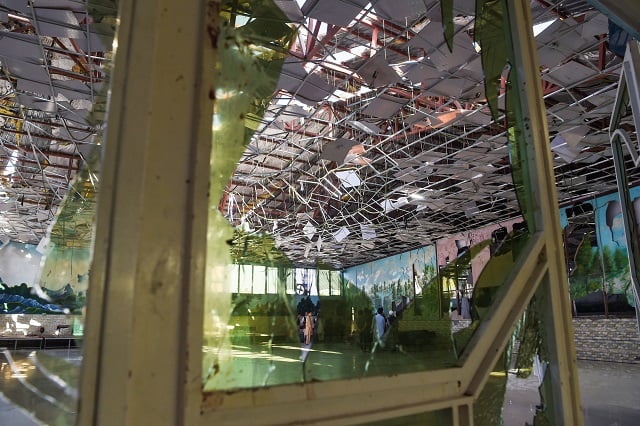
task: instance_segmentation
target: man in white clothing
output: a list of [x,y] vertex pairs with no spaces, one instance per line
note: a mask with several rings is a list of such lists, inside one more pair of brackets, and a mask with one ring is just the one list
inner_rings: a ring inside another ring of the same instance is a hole
[[384,309],[381,307],[379,307],[376,314],[374,318],[376,327],[375,327],[377,342],[382,346],[384,346],[383,341],[383,337],[386,329],[387,321],[386,317],[384,315]]

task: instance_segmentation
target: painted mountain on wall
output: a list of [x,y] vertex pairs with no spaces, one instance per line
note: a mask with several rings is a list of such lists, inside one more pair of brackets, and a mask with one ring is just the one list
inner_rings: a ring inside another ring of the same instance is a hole
[[69,284],[58,290],[50,290],[45,288],[37,289],[24,283],[19,285],[11,286],[4,283],[0,277],[0,314],[80,314],[85,302],[85,297],[83,293],[76,293],[70,284]]

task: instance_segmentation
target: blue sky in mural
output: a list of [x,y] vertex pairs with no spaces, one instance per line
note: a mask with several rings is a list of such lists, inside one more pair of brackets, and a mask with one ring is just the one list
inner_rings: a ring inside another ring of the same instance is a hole
[[[617,193],[614,193],[584,202],[591,204],[594,208],[597,232],[598,232],[599,244],[613,248],[621,248],[626,250],[626,245],[622,215],[620,207],[619,197]],[[631,199],[633,200],[637,210],[640,209],[640,187],[635,187],[630,190]],[[562,228],[566,227],[568,223],[566,212],[567,207],[560,208],[560,221]],[[640,217],[640,211],[636,211],[636,215]]]
[[[599,241],[602,246],[607,246],[611,248],[621,248],[626,250],[626,245],[622,215],[618,193],[615,193],[597,198],[592,204],[596,213],[596,217],[597,229],[599,233]],[[640,187],[635,187],[630,190],[631,199],[634,200],[634,205],[636,200],[640,201]]]
[[[606,247],[610,256],[620,252],[625,257],[627,253],[627,247],[624,229],[620,200],[618,193],[613,193],[583,202],[593,205],[594,210],[595,226],[597,237],[597,243],[598,247],[593,246],[593,251],[603,253]],[[631,287],[629,285],[628,269],[626,274],[620,275],[607,276],[603,277],[606,283],[609,294],[626,294],[628,302],[633,306],[633,296]],[[640,187],[635,187],[630,189],[630,196],[633,201],[633,205],[637,218],[640,218]],[[560,221],[563,228],[567,226],[568,220],[566,210],[571,207],[564,207],[560,209]],[[579,279],[570,284],[577,288],[582,285]]]
[[374,284],[394,282],[399,280],[403,282],[407,281],[411,281],[413,273],[413,265],[415,265],[417,274],[422,275],[426,266],[430,265],[435,272],[436,259],[434,246],[427,246],[421,248],[354,267],[345,269],[344,274],[345,278],[358,287],[366,290]]

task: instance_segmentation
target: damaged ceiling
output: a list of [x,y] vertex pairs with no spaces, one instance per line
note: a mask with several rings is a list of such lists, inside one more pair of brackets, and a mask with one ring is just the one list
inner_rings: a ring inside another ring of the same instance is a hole
[[[109,64],[111,47],[115,25],[116,5],[111,1],[93,1],[89,7],[86,1],[68,0],[1,0],[0,5],[0,234],[2,245],[11,240],[37,245],[52,228],[53,221],[79,170],[87,168],[87,160],[97,149],[99,142],[96,136],[104,118],[106,68]],[[79,186],[74,198],[87,200],[94,199],[97,185],[97,170],[87,170],[91,184]],[[86,247],[87,232],[82,232],[83,238],[66,238],[65,245]],[[70,223],[81,226],[70,218]],[[93,217],[89,214],[85,221]]]
[[[298,37],[284,65],[278,87],[268,111],[233,176],[220,207],[231,223],[250,232],[267,232],[274,236],[275,243],[296,265],[326,265],[341,268],[406,251],[446,236],[521,216],[512,181],[504,113],[504,89],[499,99],[500,116],[494,121],[487,105],[479,47],[473,39],[475,0],[454,0],[454,36],[452,53],[444,41],[439,1],[380,0],[375,2],[306,1],[300,10],[294,1],[277,1],[290,19],[300,22]],[[583,1],[531,1],[549,129],[549,145],[553,152],[560,204],[615,190],[616,184],[607,129],[619,79],[621,58],[608,49],[609,20]],[[629,163],[630,182],[638,181],[638,171]]]
[[[413,249],[447,236],[521,215],[513,186],[504,117],[504,95],[499,98],[500,115],[494,121],[487,105],[479,47],[473,40],[475,0],[454,0],[453,52],[448,49],[443,34],[439,0],[321,0],[278,0],[274,1],[298,29],[269,106],[226,188],[219,208],[231,224],[250,234],[271,234],[276,245],[295,265],[345,267]],[[88,10],[85,1],[5,1],[0,2],[0,60],[2,67],[0,118],[0,232],[4,238],[37,244],[45,234],[71,182],[98,141],[95,136],[101,126],[104,82],[114,24],[106,16],[116,8],[108,0]],[[568,203],[615,190],[616,185],[608,133],[609,120],[616,93],[622,60],[609,47],[609,20],[585,1],[531,1],[546,106],[560,203]],[[629,180],[637,183],[640,174],[628,159]]]

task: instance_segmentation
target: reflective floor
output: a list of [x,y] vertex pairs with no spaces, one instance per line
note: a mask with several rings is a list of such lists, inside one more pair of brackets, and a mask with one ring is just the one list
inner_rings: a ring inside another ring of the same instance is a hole
[[[276,344],[265,343],[252,345],[233,345],[228,356],[228,369],[234,373],[210,376],[209,385],[219,389],[232,389],[307,382],[407,373],[418,371],[455,367],[455,358],[451,350],[433,348],[428,351],[411,352],[400,346],[362,350],[357,344],[341,343],[314,343],[310,345],[291,343]],[[214,351],[213,347],[204,349]]]
[[[44,424],[71,425],[75,418],[77,395],[77,383],[81,354],[79,349],[41,351],[13,351],[1,353],[2,379],[0,383],[0,425],[31,426]],[[579,361],[579,373],[586,426],[635,426],[640,423],[640,364],[626,364],[589,361]],[[538,378],[534,375],[521,380],[510,373],[503,410],[504,426],[532,424],[536,406],[539,402],[537,386]],[[327,352],[316,346],[313,351],[307,352],[300,348],[278,348],[283,357],[279,362],[301,362],[305,358],[307,374],[320,375],[320,371],[334,370],[353,369],[353,362],[360,362],[362,358],[353,354],[346,356],[335,351]],[[378,355],[386,358],[384,363],[407,356],[383,351]],[[266,371],[265,377],[269,383],[269,375]]]
[[[609,363],[598,361],[579,361],[578,366],[581,394],[585,426],[637,426],[640,422],[640,364]],[[521,426],[527,424],[533,424],[533,419],[539,399],[538,392],[539,379],[532,374],[529,378],[521,379],[510,374],[507,386],[507,392],[503,408],[504,426]]]
[[77,409],[79,372],[81,360],[81,353],[79,349],[19,350],[0,350],[0,373],[2,378],[0,384],[0,425],[30,425],[39,424],[62,425],[72,425],[75,420]]

